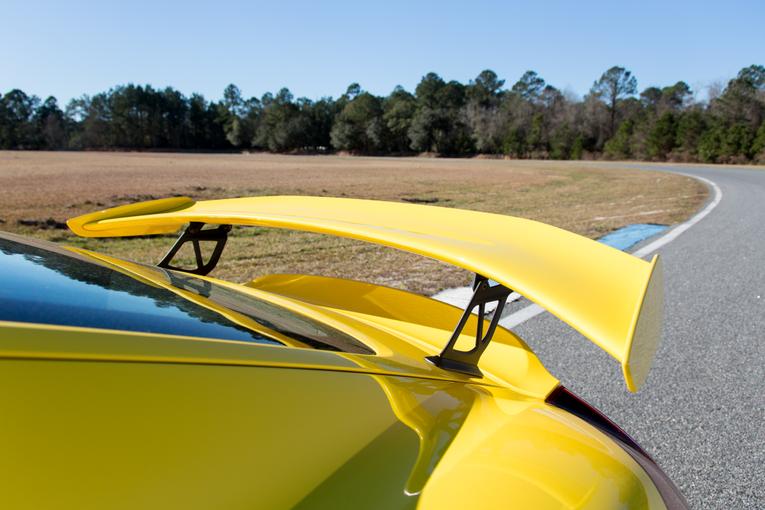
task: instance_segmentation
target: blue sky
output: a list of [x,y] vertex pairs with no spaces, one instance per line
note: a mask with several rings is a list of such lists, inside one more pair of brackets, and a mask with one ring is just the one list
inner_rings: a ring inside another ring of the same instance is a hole
[[435,71],[445,78],[466,82],[488,67],[511,84],[527,69],[536,70],[548,83],[583,95],[602,72],[612,65],[623,65],[635,73],[640,89],[685,80],[694,88],[732,77],[742,66],[765,63],[765,1],[689,2],[684,1],[598,2],[548,1],[474,1],[273,2],[120,1],[110,2],[4,0],[0,6],[0,92],[16,87],[40,96],[55,95],[63,103],[84,93],[92,94],[126,82],[176,87],[186,94],[201,92],[209,99],[218,99],[227,83],[236,83],[247,97],[288,86],[297,97],[339,96],[352,81],[375,94],[387,94],[399,83],[411,91],[425,72]]

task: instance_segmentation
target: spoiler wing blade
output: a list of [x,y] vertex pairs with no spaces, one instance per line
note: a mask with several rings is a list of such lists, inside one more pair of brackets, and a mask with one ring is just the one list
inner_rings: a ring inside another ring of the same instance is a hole
[[548,310],[599,346],[620,362],[628,390],[636,391],[646,378],[659,342],[662,321],[663,287],[660,262],[657,255],[650,263],[602,244],[558,228],[531,220],[489,213],[404,203],[323,197],[279,196],[228,199],[196,202],[184,196],[117,207],[73,218],[67,222],[72,231],[83,237],[114,237],[146,235],[175,232],[188,222],[274,227],[346,237],[392,247],[436,259],[484,276],[518,292]]

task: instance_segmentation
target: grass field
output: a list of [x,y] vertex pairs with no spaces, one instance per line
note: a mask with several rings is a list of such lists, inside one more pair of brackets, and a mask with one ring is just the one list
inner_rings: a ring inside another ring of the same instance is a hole
[[[24,234],[146,262],[157,262],[172,243],[174,236],[130,239],[78,239],[62,226],[65,219],[82,213],[137,201],[180,194],[202,199],[257,195],[284,194],[335,196],[419,202],[520,216],[549,223],[593,238],[630,223],[678,223],[693,213],[704,201],[708,192],[700,182],[681,176],[625,169],[615,165],[582,162],[554,162],[469,159],[383,158],[312,156],[132,153],[0,152],[0,229]],[[467,283],[471,277],[465,272],[428,259],[355,241],[272,229],[234,229],[233,238],[213,276],[242,282],[264,274],[289,272],[326,275],[360,279],[426,293]]]

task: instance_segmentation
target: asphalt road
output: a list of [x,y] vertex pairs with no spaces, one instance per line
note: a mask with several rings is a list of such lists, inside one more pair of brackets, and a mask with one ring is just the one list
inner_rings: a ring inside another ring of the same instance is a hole
[[647,382],[637,395],[626,392],[618,363],[563,323],[545,312],[515,327],[515,331],[533,347],[548,368],[566,386],[603,411],[639,442],[669,474],[694,508],[765,508],[765,170],[750,169],[677,167],[678,172],[700,176],[715,182],[722,191],[722,200],[705,218],[658,251],[663,258],[665,277],[665,325],[663,339]]

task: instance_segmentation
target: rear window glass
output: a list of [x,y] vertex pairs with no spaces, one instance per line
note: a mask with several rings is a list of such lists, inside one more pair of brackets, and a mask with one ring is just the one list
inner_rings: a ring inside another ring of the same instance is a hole
[[[160,286],[150,284],[53,244],[34,241],[27,242],[0,236],[0,320],[180,335],[284,346],[283,341],[242,325],[220,313]],[[314,320],[255,297],[181,273],[145,266],[156,277],[178,289],[199,296],[199,301],[235,312],[262,326],[311,348],[370,354],[370,349],[350,336]]]

